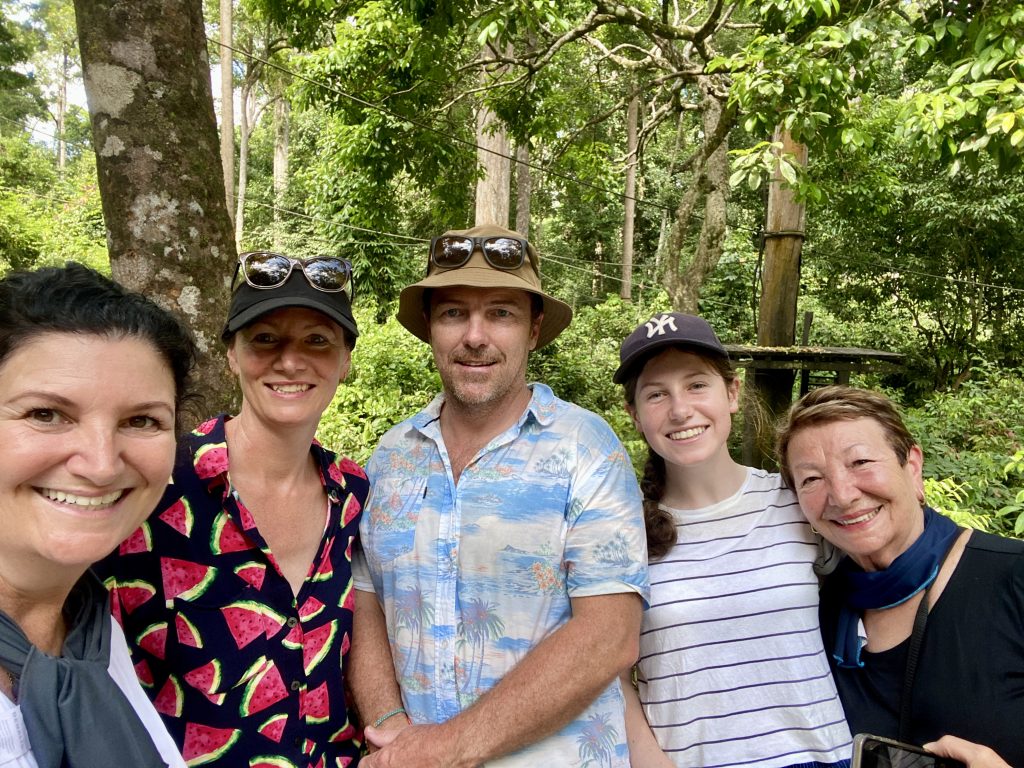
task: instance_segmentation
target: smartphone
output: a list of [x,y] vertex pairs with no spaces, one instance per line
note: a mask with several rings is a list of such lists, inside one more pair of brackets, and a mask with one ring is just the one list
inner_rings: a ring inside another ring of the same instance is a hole
[[938,756],[926,751],[922,748],[881,737],[862,733],[854,736],[853,747],[852,768],[966,768],[965,764],[957,760]]

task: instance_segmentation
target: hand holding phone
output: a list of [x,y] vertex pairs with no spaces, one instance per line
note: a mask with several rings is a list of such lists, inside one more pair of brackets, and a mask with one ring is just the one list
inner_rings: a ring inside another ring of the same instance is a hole
[[965,764],[957,760],[938,756],[921,748],[889,739],[868,734],[857,734],[854,738],[852,768],[966,768]]

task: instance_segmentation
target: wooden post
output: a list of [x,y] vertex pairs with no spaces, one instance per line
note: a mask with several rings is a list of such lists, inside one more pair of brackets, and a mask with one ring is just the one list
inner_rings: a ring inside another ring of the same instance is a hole
[[[770,184],[764,237],[765,244],[757,340],[759,346],[793,346],[795,339],[795,325],[800,275],[800,260],[804,236],[805,206],[796,201],[793,190],[786,186],[780,173],[776,171]],[[760,396],[772,423],[787,409],[792,400],[795,371],[786,369],[755,370],[753,377],[754,388]],[[780,154],[791,154],[802,166],[807,160],[807,147],[793,140],[789,133],[780,128],[776,129],[773,141],[781,144]],[[772,429],[767,429],[759,437],[754,452],[754,460],[759,467],[775,467],[772,445]]]
[[[809,345],[809,338],[810,330],[813,320],[813,312],[805,311],[803,317],[803,327],[801,337],[801,345],[805,347]],[[801,372],[800,388],[799,392],[801,397],[809,391],[810,375],[810,368],[803,368]]]

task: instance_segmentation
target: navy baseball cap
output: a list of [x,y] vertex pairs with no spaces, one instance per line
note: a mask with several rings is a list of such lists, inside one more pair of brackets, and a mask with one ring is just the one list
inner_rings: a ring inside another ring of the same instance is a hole
[[728,359],[728,353],[709,324],[702,317],[676,312],[669,312],[656,315],[640,325],[623,341],[620,350],[620,365],[613,376],[613,383],[621,384],[628,378],[635,366],[643,362],[661,348],[672,346],[695,348],[699,351]]
[[301,269],[294,269],[284,284],[274,288],[264,289],[255,289],[242,280],[233,294],[227,320],[222,333],[222,340],[227,341],[237,331],[267,313],[277,309],[289,307],[304,307],[319,311],[348,331],[354,344],[359,332],[352,311],[349,297],[345,291],[325,292],[312,287]]

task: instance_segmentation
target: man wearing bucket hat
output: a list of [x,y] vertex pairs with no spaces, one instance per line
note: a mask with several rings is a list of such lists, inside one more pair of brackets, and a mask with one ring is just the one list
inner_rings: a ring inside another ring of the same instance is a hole
[[641,502],[634,472],[617,437],[598,416],[557,398],[546,385],[526,382],[527,354],[555,339],[571,320],[571,308],[542,291],[536,249],[517,233],[494,225],[450,232],[432,240],[427,278],[402,291],[398,319],[411,333],[430,344],[444,389],[429,406],[387,433],[368,464],[372,490],[360,529],[364,557],[356,557],[356,620],[350,678],[370,745],[382,747],[363,761],[362,766],[493,766],[531,768],[592,762],[623,768],[629,765],[622,694],[614,677],[636,660],[640,617],[648,589]]

